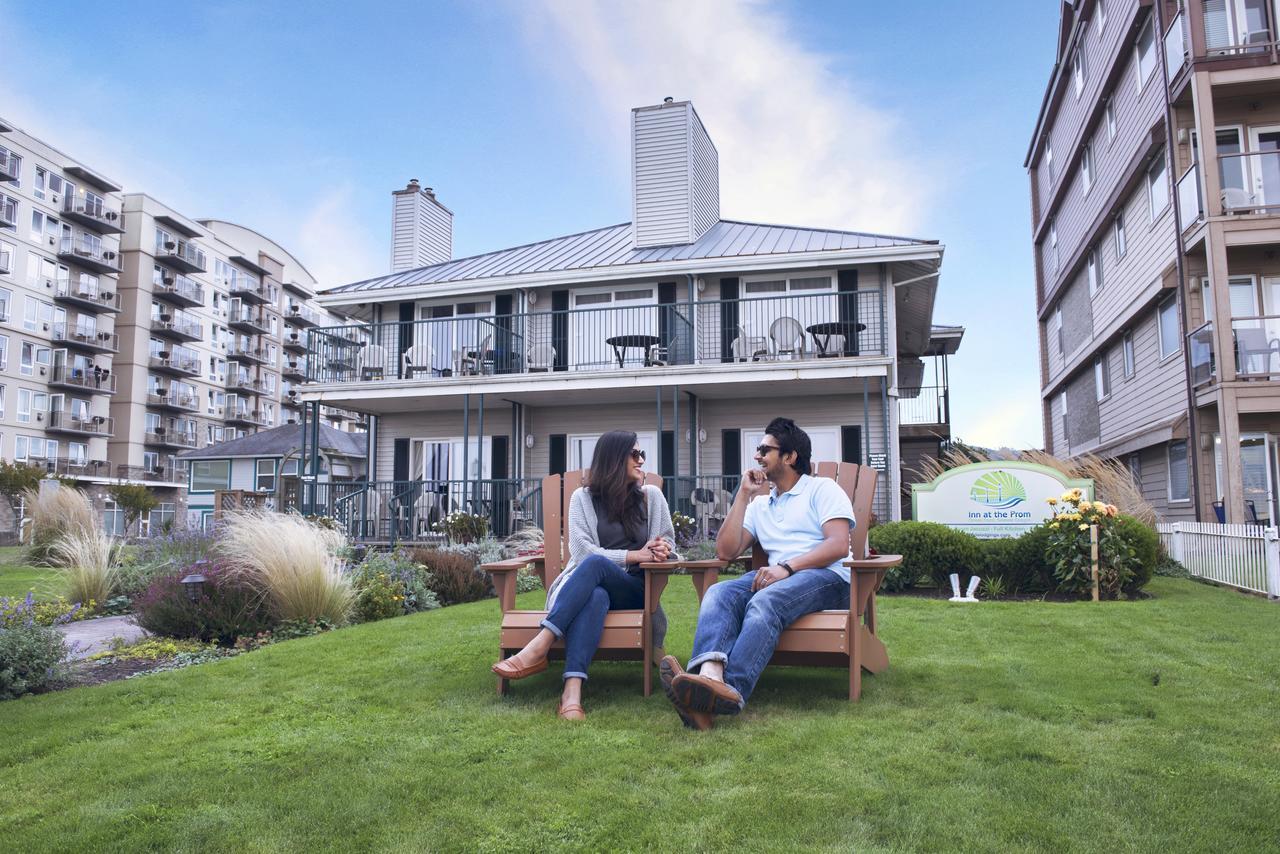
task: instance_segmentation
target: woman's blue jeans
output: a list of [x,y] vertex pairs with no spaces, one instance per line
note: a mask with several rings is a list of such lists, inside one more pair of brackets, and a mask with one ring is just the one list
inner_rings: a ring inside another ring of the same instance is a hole
[[644,601],[644,575],[631,574],[608,559],[598,555],[592,555],[576,566],[556,591],[552,608],[540,624],[564,641],[566,650],[564,678],[577,677],[587,679],[587,670],[599,644],[608,610],[642,609]]
[[745,704],[772,655],[783,630],[805,614],[828,609],[847,609],[850,603],[850,585],[834,572],[826,569],[802,570],[753,594],[751,587],[756,572],[749,572],[737,578],[718,582],[709,588],[701,604],[689,669],[695,672],[706,660],[725,662],[724,681],[739,692]]

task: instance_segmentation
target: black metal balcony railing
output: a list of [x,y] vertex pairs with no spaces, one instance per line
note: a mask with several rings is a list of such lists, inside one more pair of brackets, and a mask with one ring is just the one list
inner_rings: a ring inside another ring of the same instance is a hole
[[900,387],[898,403],[900,425],[940,425],[949,424],[949,394],[946,386],[923,386],[921,387]]
[[47,430],[95,436],[111,437],[114,433],[114,419],[109,416],[91,415],[83,412],[72,410],[52,410],[48,413],[49,419]]
[[104,288],[91,276],[87,280],[64,278],[57,281],[54,296],[56,302],[70,304],[93,313],[102,312],[120,312],[119,294],[112,288]]
[[159,298],[169,300],[190,307],[200,306],[204,304],[203,288],[199,283],[185,275],[179,274],[166,274],[153,283],[153,295]]
[[97,394],[114,394],[116,390],[116,378],[109,369],[95,368],[79,368],[66,365],[54,365],[49,382],[50,386],[85,390]]
[[833,357],[884,356],[887,352],[880,291],[813,293],[689,303],[600,308],[495,316],[457,317],[406,322],[341,326],[309,330],[308,380],[324,383],[563,371],[582,372],[628,370],[678,365],[792,361]]
[[1214,323],[1208,322],[1187,335],[1193,385],[1199,385],[1213,380],[1216,375],[1216,369],[1214,345]]

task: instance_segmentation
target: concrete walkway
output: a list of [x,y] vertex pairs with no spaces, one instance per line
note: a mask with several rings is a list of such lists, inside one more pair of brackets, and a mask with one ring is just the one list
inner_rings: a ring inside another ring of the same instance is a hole
[[146,631],[132,622],[129,616],[113,616],[68,623],[58,628],[73,651],[70,657],[73,661],[83,659],[94,653],[109,649],[113,639],[119,637],[130,643],[148,635]]

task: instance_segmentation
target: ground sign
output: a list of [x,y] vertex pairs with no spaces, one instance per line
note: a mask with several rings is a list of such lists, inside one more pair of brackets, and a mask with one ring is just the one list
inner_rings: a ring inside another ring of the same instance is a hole
[[1093,500],[1093,481],[1088,479],[1072,479],[1047,466],[1019,461],[996,461],[975,463],[948,470],[930,483],[912,485],[912,506],[914,520],[938,522],[983,538],[1016,537],[1053,516],[1052,509],[1047,500],[1075,487],[1081,489],[1086,499]]

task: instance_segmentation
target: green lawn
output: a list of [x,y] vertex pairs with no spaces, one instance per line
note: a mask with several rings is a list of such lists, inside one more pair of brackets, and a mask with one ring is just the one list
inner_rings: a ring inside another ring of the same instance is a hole
[[[1094,604],[1001,603],[966,606],[911,597],[882,598],[882,630],[893,663],[888,673],[867,679],[861,704],[845,702],[846,678],[838,671],[773,669],[763,679],[747,713],[704,735],[684,730],[661,693],[641,699],[638,666],[618,664],[593,667],[584,725],[561,723],[552,716],[559,682],[552,672],[515,685],[511,697],[498,698],[488,671],[497,642],[497,604],[491,600],[300,640],[198,668],[0,704],[0,836],[6,850],[185,850],[189,851],[658,849],[1249,851],[1279,846],[1280,605],[1190,582],[1159,579],[1147,602]],[[684,656],[690,648],[695,599],[687,579],[675,579],[664,598],[674,629],[668,647]],[[542,599],[536,592],[520,599],[529,608]]]
[[23,558],[25,547],[18,546],[0,547],[0,597],[24,597],[29,590],[34,590],[38,598],[51,593],[56,594],[60,588],[57,572],[47,567],[35,567],[26,565]]

